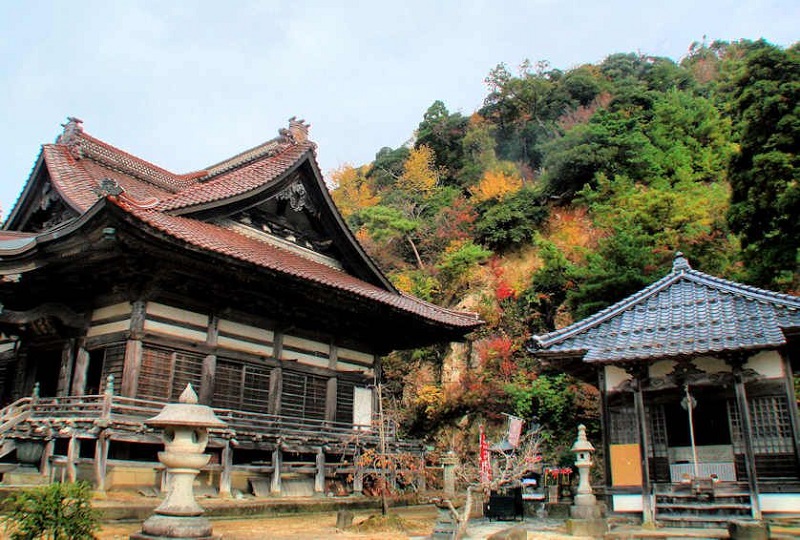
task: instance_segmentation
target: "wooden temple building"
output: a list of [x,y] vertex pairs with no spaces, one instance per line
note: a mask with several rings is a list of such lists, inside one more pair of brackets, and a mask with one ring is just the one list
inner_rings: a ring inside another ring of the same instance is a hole
[[[392,351],[461,338],[480,324],[476,315],[440,308],[397,291],[366,254],[335,209],[317,164],[306,123],[292,119],[278,137],[210,167],[186,174],[175,174],[88,135],[78,119],[70,118],[55,144],[44,144],[28,181],[0,231],[0,453],[5,482],[21,482],[24,475],[92,480],[99,490],[158,485],[159,436],[142,424],[190,385],[229,427],[211,433],[207,481],[225,496],[233,489],[274,493],[323,493],[328,481],[337,478],[358,492],[360,478],[353,461],[363,449],[378,446],[375,385],[380,378],[380,356]],[[386,431],[389,446],[401,445],[389,425]]]
[[765,516],[800,513],[800,427],[795,386],[800,364],[800,298],[766,291],[704,274],[692,268],[679,252],[669,274],[633,295],[581,321],[554,332],[533,337],[527,346],[531,354],[599,386],[601,397],[601,414],[605,460],[604,491],[612,511],[641,513],[646,523],[712,526],[734,518],[760,519]]

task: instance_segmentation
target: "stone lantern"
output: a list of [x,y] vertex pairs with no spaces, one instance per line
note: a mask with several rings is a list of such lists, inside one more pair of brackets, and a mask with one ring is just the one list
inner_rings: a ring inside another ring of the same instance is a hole
[[189,384],[181,395],[178,403],[167,404],[158,415],[145,421],[148,426],[164,428],[162,436],[166,449],[158,454],[159,461],[165,465],[169,480],[167,496],[143,524],[142,531],[131,536],[131,540],[164,539],[168,538],[202,540],[216,540],[221,537],[213,536],[211,522],[201,514],[205,511],[196,502],[193,491],[193,482],[202,467],[208,463],[211,456],[203,453],[208,441],[208,429],[213,428],[223,428],[227,425],[218,418],[210,407],[199,404],[197,395]]
[[583,424],[578,426],[578,436],[571,449],[576,456],[575,463],[579,473],[579,482],[574,502],[570,509],[571,519],[567,520],[567,531],[574,536],[580,536],[603,537],[607,529],[607,523],[602,519],[603,508],[598,504],[590,483],[590,469],[593,463],[592,456],[595,449],[586,436],[586,428]]
[[582,423],[578,428],[578,436],[570,450],[576,454],[575,465],[578,469],[579,473],[579,482],[576,495],[574,501],[575,506],[591,506],[596,504],[596,498],[592,491],[589,478],[590,474],[590,469],[593,464],[592,455],[595,449],[586,436],[586,428]]

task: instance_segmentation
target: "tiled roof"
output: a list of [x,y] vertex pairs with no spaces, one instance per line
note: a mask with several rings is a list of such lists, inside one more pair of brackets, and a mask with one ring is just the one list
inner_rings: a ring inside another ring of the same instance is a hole
[[478,326],[481,322],[475,314],[455,311],[436,306],[407,295],[398,294],[367,283],[342,271],[276,246],[219,226],[189,218],[168,215],[156,209],[141,209],[121,201],[115,201],[119,206],[148,225],[172,237],[197,248],[254,264],[260,267],[329,287],[409,313],[455,327],[470,328]]
[[166,212],[234,197],[248,192],[266,185],[289,170],[298,163],[304,155],[313,149],[313,143],[273,145],[272,152],[264,159],[251,161],[236,168],[228,168],[220,172],[216,176],[193,187],[182,191],[164,200],[159,204],[158,209]]
[[683,256],[678,253],[671,273],[637,293],[583,320],[551,333],[535,336],[528,343],[529,351],[536,355],[581,356],[585,362],[601,362],[643,360],[667,357],[692,356],[745,349],[763,349],[786,344],[784,331],[800,329],[800,298],[768,291],[722,279],[691,269]]
[[[145,224],[194,248],[251,263],[261,268],[295,277],[381,304],[395,310],[419,316],[431,323],[467,331],[482,323],[475,314],[445,309],[397,292],[381,274],[374,285],[298,253],[208,222],[179,215],[183,210],[212,203],[222,204],[268,187],[308,160],[314,160],[314,143],[307,140],[307,125],[290,118],[289,130],[280,130],[280,136],[206,169],[193,173],[177,175],[92,137],[84,132],[80,120],[70,118],[56,144],[42,145],[43,160],[53,186],[69,205],[84,216],[98,204],[103,183],[123,191],[119,195],[106,191],[108,200]],[[11,247],[13,236],[0,237],[0,251]],[[356,248],[366,268],[372,265],[360,249]],[[24,192],[33,185],[35,169]],[[27,242],[22,246],[25,250],[36,242]]]

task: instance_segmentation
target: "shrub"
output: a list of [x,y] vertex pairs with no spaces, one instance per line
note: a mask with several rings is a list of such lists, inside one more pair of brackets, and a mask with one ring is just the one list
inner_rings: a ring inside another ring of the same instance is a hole
[[30,540],[41,538],[56,540],[82,540],[95,538],[94,533],[99,528],[97,511],[91,507],[91,488],[88,483],[80,482],[67,484],[55,483],[46,486],[19,491],[9,498],[8,503],[10,508],[8,515],[4,518],[6,530],[12,540]]

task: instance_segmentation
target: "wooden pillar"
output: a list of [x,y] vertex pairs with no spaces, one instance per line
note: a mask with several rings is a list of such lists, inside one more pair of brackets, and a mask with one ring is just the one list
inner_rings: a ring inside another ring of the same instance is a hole
[[751,495],[751,501],[752,515],[754,519],[761,520],[761,511],[759,501],[759,490],[755,460],[755,454],[752,442],[753,433],[750,412],[747,400],[747,395],[742,373],[743,358],[738,358],[733,363],[734,386],[737,409],[739,414],[742,434],[742,439],[745,449],[745,465],[749,488]]
[[[203,360],[201,371],[201,383],[199,391],[199,402],[206,405],[211,405],[213,400],[213,395],[215,383],[215,378],[217,359],[217,355],[213,353],[206,356]],[[218,343],[219,325],[219,318],[212,314],[209,318],[207,333],[206,345],[215,349]]]
[[227,439],[221,453],[221,465],[222,467],[220,475],[219,494],[220,498],[230,498],[231,496],[232,473],[233,459],[233,450],[230,439]]
[[325,487],[325,463],[326,463],[324,451],[322,448],[318,448],[316,456],[316,470],[314,486],[314,490],[315,494],[320,494],[324,495]]
[[146,302],[139,300],[132,303],[132,308],[130,330],[130,336],[126,344],[123,372],[120,388],[120,394],[124,396],[135,397],[138,387],[138,380],[141,368],[143,348],[142,340],[146,315]]
[[607,389],[607,381],[604,365],[598,369],[598,387],[600,394],[600,417],[603,449],[604,449],[603,485],[610,488],[612,484],[611,473],[610,442],[610,431],[611,425]]
[[69,395],[70,385],[72,377],[74,362],[74,356],[73,352],[75,347],[75,339],[69,339],[63,344],[59,374],[56,396],[60,397]]
[[204,357],[201,370],[201,384],[199,392],[199,402],[205,405],[212,405],[217,359],[217,354],[209,354]]
[[326,401],[325,418],[326,422],[334,422],[336,418],[336,414],[338,395],[338,381],[337,377],[332,377],[327,380],[326,397]]
[[649,457],[650,453],[648,441],[648,428],[642,387],[646,371],[646,366],[642,369],[637,370],[634,374],[634,407],[637,420],[639,442],[642,474],[642,490],[643,512],[643,520],[645,524],[651,524],[655,523],[655,516],[652,493],[652,487],[650,479]]
[[105,484],[107,471],[107,461],[110,442],[104,430],[98,436],[95,443],[94,462],[95,488],[98,492],[105,492],[106,486]]
[[269,414],[279,415],[281,411],[282,378],[282,368],[276,367],[270,372],[270,389],[268,409]]
[[19,347],[17,347],[16,356],[16,371],[12,396],[14,400],[30,394],[33,384],[32,377],[29,373],[29,356],[27,352]]
[[90,360],[90,356],[88,351],[83,346],[79,346],[76,352],[75,365],[70,395],[84,395],[85,393],[88,369]]
[[272,494],[281,494],[281,481],[282,457],[282,451],[277,445],[273,452],[272,458],[273,474],[270,490]]
[[55,445],[55,440],[51,438],[47,440],[45,444],[40,462],[40,475],[46,478],[51,478],[52,466],[51,459],[54,453]]
[[80,441],[78,438],[73,435],[69,440],[67,456],[67,479],[70,483],[74,483],[77,479],[77,461],[79,457]]
[[800,396],[795,395],[793,373],[790,360],[786,352],[782,352],[781,355],[784,374],[785,387],[788,406],[788,412],[792,429],[795,451],[796,466],[800,471],[800,412],[797,407],[793,407],[792,404],[797,403]]
[[355,495],[363,495],[363,488],[364,472],[362,467],[356,465],[354,476],[353,485],[353,491]]
[[126,344],[124,363],[120,394],[129,397],[136,397],[138,386],[138,380],[142,362],[143,346],[142,341],[138,340],[128,340]]

